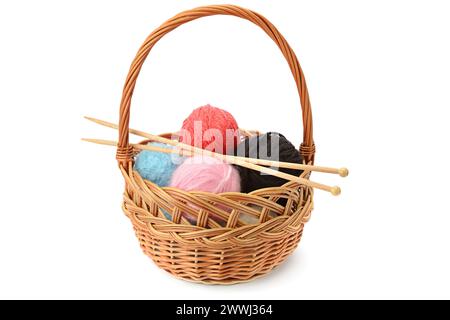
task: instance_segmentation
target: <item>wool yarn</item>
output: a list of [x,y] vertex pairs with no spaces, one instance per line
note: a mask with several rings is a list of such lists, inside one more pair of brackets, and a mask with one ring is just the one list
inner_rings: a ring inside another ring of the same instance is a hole
[[[174,171],[170,183],[170,187],[175,187],[187,191],[200,191],[213,193],[234,192],[240,192],[240,179],[238,171],[235,167],[216,158],[205,156],[194,156],[187,159]],[[196,219],[187,213],[182,215],[191,223],[196,225]],[[210,217],[220,223],[224,221],[213,215]],[[221,209],[227,211],[225,207]]]
[[[239,216],[239,219],[246,224],[255,224],[259,223],[259,218],[244,212],[241,212]],[[277,217],[277,215],[275,212],[271,211],[268,214],[268,218],[271,219]]]
[[238,143],[239,131],[237,123],[234,117],[228,112],[222,109],[212,106],[208,104],[193,110],[191,114],[184,120],[180,133],[180,141],[193,146],[220,153],[226,154],[228,150],[233,150]]
[[[245,212],[240,212],[239,217],[239,218],[243,223],[248,224],[255,224],[259,223],[259,217],[250,214]],[[267,215],[269,220],[278,216],[276,212],[270,210]],[[251,204],[250,207],[255,210],[259,212],[261,212],[263,208],[259,205]]]
[[170,182],[170,186],[179,188],[186,191],[201,191],[214,193],[233,192],[240,192],[240,179],[239,174],[235,167],[226,163],[219,159],[207,156],[195,156],[186,159],[174,172]]
[[[234,154],[241,157],[246,157],[294,163],[302,163],[302,158],[299,152],[292,143],[287,140],[282,134],[275,132],[269,132],[262,135],[245,138],[238,146]],[[258,171],[243,167],[237,166],[241,179],[241,191],[247,193],[261,188],[281,186],[288,181],[271,175],[263,174]],[[298,176],[304,171],[300,170],[283,168],[271,168],[291,175]]]
[[[175,169],[183,162],[184,158],[175,153],[176,154],[146,150],[139,152],[135,160],[134,169],[145,179],[151,181],[160,186],[163,187],[168,185]],[[154,142],[151,142],[147,144],[150,145],[162,148],[171,149],[175,147],[166,144]]]

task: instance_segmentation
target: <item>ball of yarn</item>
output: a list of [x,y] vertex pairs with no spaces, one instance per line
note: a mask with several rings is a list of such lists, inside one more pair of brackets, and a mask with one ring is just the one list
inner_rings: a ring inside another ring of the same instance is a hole
[[[170,182],[170,186],[179,188],[186,191],[199,191],[215,193],[232,192],[240,192],[240,178],[237,169],[233,166],[215,158],[204,156],[195,156],[185,160],[175,171]],[[196,224],[196,218],[188,213],[181,214],[192,224]],[[220,224],[226,223],[214,214],[210,214],[210,217]],[[225,211],[230,211],[226,208],[218,207]],[[194,209],[198,209],[195,205],[191,205]]]
[[[239,216],[239,218],[243,223],[248,224],[255,224],[259,223],[259,218],[253,215],[243,212],[241,212]],[[268,214],[268,219],[271,219],[277,217],[277,215],[275,212],[271,211]],[[261,210],[260,208],[259,210]],[[253,208],[253,205],[252,206]]]
[[[294,163],[302,163],[302,158],[299,152],[292,143],[287,140],[283,135],[275,132],[270,132],[263,135],[248,137],[239,144],[235,152],[237,156],[254,158]],[[264,174],[254,170],[239,166],[237,166],[241,179],[241,191],[246,193],[263,188],[280,186],[288,182],[284,179],[275,176]],[[298,176],[304,171],[301,170],[282,168],[271,168],[291,175]]]
[[184,120],[182,128],[180,132],[180,141],[193,146],[224,154],[229,150],[233,150],[237,144],[239,135],[239,131],[237,123],[233,116],[228,112],[222,109],[215,107],[208,105],[197,108]]
[[239,174],[235,167],[216,158],[205,156],[195,156],[185,160],[175,171],[170,182],[170,186],[179,188],[186,191],[201,191],[214,193],[233,192],[240,192],[240,179]]
[[[167,186],[169,183],[173,173],[183,160],[183,158],[177,154],[158,152],[157,151],[143,150],[136,156],[134,168],[144,179],[151,181],[162,187]],[[152,142],[147,144],[149,145],[169,149],[174,148],[172,146],[161,143]]]

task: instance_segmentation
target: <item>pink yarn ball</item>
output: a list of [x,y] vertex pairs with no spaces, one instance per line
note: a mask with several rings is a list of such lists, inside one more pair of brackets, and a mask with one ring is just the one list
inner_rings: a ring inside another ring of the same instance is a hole
[[228,112],[222,109],[212,106],[208,104],[208,105],[197,108],[184,120],[182,128],[180,132],[180,141],[193,146],[220,153],[226,154],[228,150],[234,150],[234,148],[237,144],[239,135],[238,124],[232,115]]
[[222,160],[206,156],[194,156],[185,160],[174,172],[171,179],[170,186],[179,188],[186,191],[201,191],[214,193],[233,192],[240,192],[240,177],[236,168],[229,164],[222,161]]
[[[236,168],[218,159],[205,156],[194,156],[185,160],[174,172],[170,184],[171,187],[175,187],[187,191],[199,191],[215,193],[232,192],[240,192],[240,177]],[[192,224],[196,224],[196,218],[188,213],[181,214]],[[225,221],[212,213],[210,217],[223,226]],[[187,204],[195,209],[199,209],[195,205]],[[218,207],[225,211],[229,211],[228,208]]]

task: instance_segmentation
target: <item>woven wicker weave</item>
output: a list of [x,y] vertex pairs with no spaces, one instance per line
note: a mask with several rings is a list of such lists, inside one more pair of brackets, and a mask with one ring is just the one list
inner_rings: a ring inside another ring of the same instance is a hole
[[[124,195],[123,210],[131,221],[142,249],[160,267],[177,277],[192,281],[205,283],[228,284],[247,281],[265,274],[284,261],[289,254],[296,248],[300,240],[305,222],[309,219],[313,206],[313,192],[311,188],[292,182],[287,183],[281,187],[268,188],[255,191],[249,194],[235,193],[214,194],[203,192],[186,192],[179,189],[166,187],[162,188],[141,178],[139,174],[133,170],[133,162],[136,151],[129,143],[129,130],[130,104],[137,77],[145,60],[155,43],[166,34],[184,23],[206,16],[222,14],[236,16],[248,20],[261,27],[278,46],[289,64],[297,86],[302,110],[304,134],[300,152],[307,163],[313,164],[315,150],[312,135],[312,119],[308,92],[303,74],[295,54],[278,30],[264,17],[250,10],[230,5],[218,5],[197,8],[180,13],[163,24],[149,35],[139,50],[132,64],[125,83],[120,109],[119,136],[117,159],[126,184]],[[182,213],[187,213],[197,218],[197,225],[192,225],[183,217]],[[257,223],[249,224],[241,218],[243,213],[254,217]],[[172,215],[172,221],[164,218],[163,210]],[[222,218],[226,224],[219,224],[216,217]],[[309,179],[309,172],[305,171],[301,176]],[[286,199],[282,203],[278,199]]]

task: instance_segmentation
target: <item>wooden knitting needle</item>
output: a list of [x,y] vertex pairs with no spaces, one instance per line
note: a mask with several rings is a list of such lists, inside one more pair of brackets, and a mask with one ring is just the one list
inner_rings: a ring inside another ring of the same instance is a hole
[[[348,176],[349,172],[348,168],[335,168],[293,163],[252,158],[240,157],[234,157],[240,159],[240,160],[259,165],[265,166],[285,168],[318,172],[335,174],[339,174],[342,178]],[[211,156],[213,156],[217,153],[192,146],[173,140],[150,134],[145,132],[130,128],[129,132],[135,135],[149,139],[181,148],[197,152]],[[86,119],[98,124],[114,129],[118,129],[118,125],[102,120],[85,116]]]
[[[282,179],[299,183],[308,186],[329,192],[336,196],[341,193],[341,189],[337,186],[330,186],[322,184],[303,178],[287,174],[286,173],[261,166],[242,160],[238,157],[230,156],[212,152],[213,156],[231,164],[235,164],[241,166],[264,173],[278,177]],[[148,145],[134,144],[130,144],[133,148],[141,150],[147,150],[168,153],[175,153],[184,155],[189,156],[196,152],[192,148],[192,151],[183,149],[179,150],[175,149],[169,149]],[[84,138],[81,140],[93,143],[112,146],[117,146],[117,141],[94,139]],[[207,150],[200,149],[203,154],[208,154]]]

